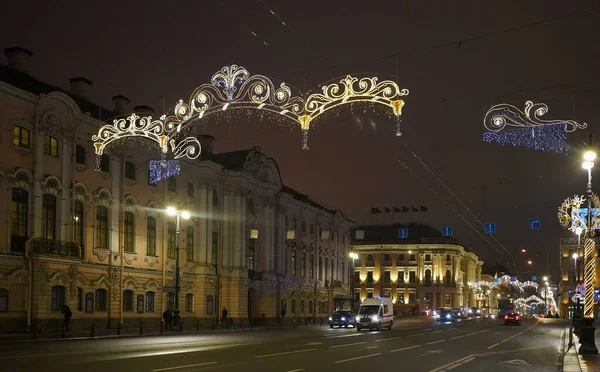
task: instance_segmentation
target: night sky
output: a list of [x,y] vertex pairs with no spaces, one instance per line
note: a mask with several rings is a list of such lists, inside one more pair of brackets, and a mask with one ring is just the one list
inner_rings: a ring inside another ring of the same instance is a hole
[[[565,197],[584,192],[587,175],[580,165],[581,148],[598,121],[598,94],[600,4],[593,0],[572,1],[315,1],[235,0],[160,1],[19,1],[4,4],[0,17],[0,49],[18,45],[34,51],[33,75],[67,89],[69,78],[82,76],[94,81],[91,99],[111,109],[111,97],[120,93],[130,98],[133,105],[151,105],[159,113],[172,108],[179,98],[187,100],[189,93],[224,65],[236,64],[303,90],[319,91],[319,84],[352,73],[366,73],[395,80],[410,91],[402,114],[404,133],[400,140],[393,135],[394,123],[380,107],[350,106],[318,120],[309,140],[310,151],[301,151],[301,133],[277,122],[261,119],[257,113],[239,111],[232,116],[213,117],[196,131],[216,136],[215,151],[220,152],[259,146],[278,163],[284,183],[330,207],[339,208],[357,223],[375,223],[370,207],[426,206],[430,210],[403,216],[403,222],[425,222],[434,226],[453,225],[455,235],[472,247],[484,260],[506,262],[497,251],[506,248],[515,259],[520,271],[533,270],[525,275],[547,275],[549,256],[552,277],[558,277],[558,237],[569,235],[557,223],[556,210]],[[568,136],[572,148],[568,156],[482,143],[483,117],[490,105],[506,102],[522,108],[526,99],[549,104],[548,119],[573,119],[589,123],[589,129]],[[472,230],[452,208],[482,232],[483,228],[462,203],[484,222],[494,221],[498,227],[493,247]],[[527,222],[533,217],[541,217],[542,229],[530,231]],[[533,268],[524,268],[529,257],[535,262]],[[484,207],[482,185],[488,185]],[[405,146],[413,150],[424,163],[415,158]],[[525,246],[532,254],[518,253]],[[399,158],[411,171],[394,160]]]

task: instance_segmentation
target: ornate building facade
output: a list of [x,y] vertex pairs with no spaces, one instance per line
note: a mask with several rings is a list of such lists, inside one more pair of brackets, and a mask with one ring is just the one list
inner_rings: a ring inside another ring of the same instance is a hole
[[428,226],[416,224],[404,225],[395,224],[383,226],[360,226],[353,232],[351,250],[359,256],[354,261],[353,294],[355,307],[366,298],[379,296],[390,297],[394,303],[394,309],[407,314],[414,312],[420,313],[442,307],[455,308],[474,307],[479,305],[474,288],[475,281],[481,280],[481,271],[483,263],[470,249],[458,244],[455,239],[443,236],[440,232]]
[[[21,48],[5,49],[9,65],[0,67],[0,142],[3,148],[0,177],[2,223],[0,232],[0,332],[20,331],[40,322],[47,329],[59,329],[64,304],[73,311],[73,329],[83,329],[96,322],[99,327],[114,327],[118,324],[159,324],[163,310],[174,307],[174,274],[176,250],[180,246],[181,285],[179,309],[183,320],[210,324],[219,318],[220,309],[227,307],[230,319],[243,323],[278,318],[284,308],[287,318],[324,316],[332,310],[335,299],[349,295],[348,256],[352,223],[340,211],[327,208],[282,184],[277,164],[258,148],[226,153],[214,153],[212,136],[200,136],[204,154],[197,160],[168,161],[173,174],[160,181],[150,156],[154,152],[125,144],[121,150],[96,158],[91,138],[100,126],[116,117],[135,112],[144,115],[152,114],[152,109],[145,106],[130,108],[128,99],[123,96],[112,97],[116,107],[109,110],[93,103],[87,98],[92,82],[84,78],[70,79],[71,90],[64,90],[40,81],[28,74],[32,53]],[[168,205],[189,211],[192,219],[182,220],[178,231],[175,219],[164,212]]]

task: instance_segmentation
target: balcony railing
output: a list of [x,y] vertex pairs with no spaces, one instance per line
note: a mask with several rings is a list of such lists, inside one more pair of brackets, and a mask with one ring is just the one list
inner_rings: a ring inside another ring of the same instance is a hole
[[32,254],[38,254],[53,255],[72,258],[83,259],[83,252],[80,245],[76,243],[43,238],[34,238],[29,242]]

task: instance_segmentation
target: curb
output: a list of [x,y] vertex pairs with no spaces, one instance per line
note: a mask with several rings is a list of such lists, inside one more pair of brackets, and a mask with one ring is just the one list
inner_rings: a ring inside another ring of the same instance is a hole
[[569,325],[563,332],[561,336],[562,340],[561,344],[562,348],[562,356],[560,366],[562,371],[569,372],[587,372],[588,370],[579,354],[578,355],[577,346],[579,343],[579,338],[573,333],[573,346],[569,347],[566,341],[571,330]]

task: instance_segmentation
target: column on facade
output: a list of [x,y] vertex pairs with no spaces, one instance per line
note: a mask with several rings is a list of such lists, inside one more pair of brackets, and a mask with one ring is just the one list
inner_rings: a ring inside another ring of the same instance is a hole
[[246,215],[247,209],[246,197],[244,194],[240,194],[240,203],[241,201],[240,210],[240,214],[241,220],[240,227],[241,235],[240,252],[239,252],[241,267],[246,268],[247,264],[247,245],[249,237],[248,235],[249,233],[246,227]]
[[[71,212],[71,207],[72,175],[73,160],[72,157],[72,149],[73,145],[72,141],[65,138],[64,144],[62,147],[62,160],[63,158],[62,167],[62,196],[60,204],[60,213],[61,217],[56,227],[61,228],[60,235],[60,240],[67,241],[74,241],[74,225],[75,221]],[[85,223],[82,220],[81,223]]]
[[223,248],[222,246],[223,254],[223,266],[232,267],[232,251],[234,247],[233,234],[234,227],[235,223],[233,219],[234,215],[233,211],[235,206],[235,202],[232,190],[226,190],[224,195],[222,219],[223,223]]
[[461,259],[462,258],[458,255],[457,254],[454,258],[453,263],[454,261],[454,283],[456,283],[460,275]]
[[208,200],[207,202],[208,189],[207,185],[202,185],[198,188],[199,202],[197,206],[200,215],[198,232],[196,234],[195,240],[200,243],[196,245],[198,250],[195,255],[196,260],[201,264],[205,264],[209,262],[208,253],[209,255],[208,235],[212,235],[212,228],[210,215],[208,209]]
[[[216,191],[211,187],[207,185],[206,196],[206,234],[205,238],[206,242],[206,251],[205,256],[208,264],[211,264],[213,261],[213,249],[212,251],[214,225],[215,223],[222,227],[221,222],[217,217],[215,207],[213,204],[213,195]],[[218,251],[221,249],[218,246],[217,255],[218,260]],[[221,244],[223,242],[217,241],[217,244]]]
[[278,232],[276,241],[277,259],[276,269],[277,273],[282,274],[287,273],[285,268],[287,257],[287,251],[285,243],[285,240],[287,233],[285,230],[285,215],[283,211],[278,211],[277,215],[277,225],[278,227],[277,232]]
[[37,237],[41,236],[42,199],[42,194],[41,183],[44,177],[43,168],[44,133],[37,133],[34,144],[34,158],[35,158],[33,170],[33,229],[31,237]]
[[262,228],[259,234],[262,249],[260,249],[261,255],[261,270],[267,272],[271,271],[271,262],[272,258],[271,253],[271,229],[272,227],[270,222],[271,216],[271,211],[268,200],[263,203],[263,215]]
[[111,194],[113,202],[110,214],[110,250],[114,253],[120,253],[119,235],[121,231],[120,226],[120,216],[122,201],[121,195],[122,191],[120,187],[120,181],[122,176],[121,167],[121,163],[119,159],[111,158],[110,161],[111,185]]
[[231,197],[234,199],[234,205],[233,207],[234,211],[233,215],[234,227],[234,237],[233,235],[234,243],[232,248],[233,260],[233,266],[237,268],[241,268],[243,263],[241,253],[243,249],[244,245],[245,231],[245,216],[241,214],[242,206],[242,197],[241,192]]

